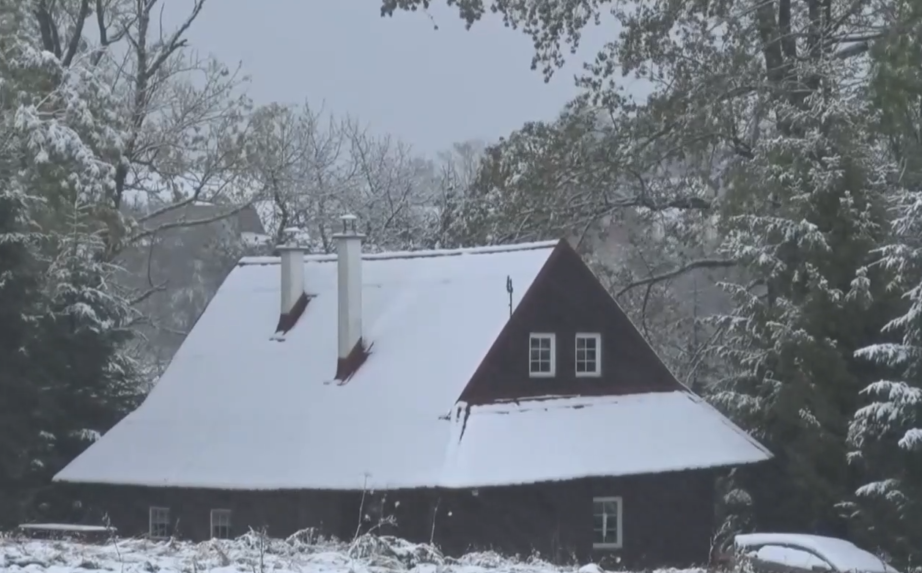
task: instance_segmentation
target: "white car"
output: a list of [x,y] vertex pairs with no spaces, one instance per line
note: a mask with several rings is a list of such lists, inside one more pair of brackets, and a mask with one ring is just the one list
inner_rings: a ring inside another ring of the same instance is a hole
[[895,569],[888,565],[879,557],[858,547],[850,542],[840,539],[815,535],[775,533],[738,534],[734,539],[734,553],[739,556],[737,563],[750,565],[755,572],[763,573],[900,573]]

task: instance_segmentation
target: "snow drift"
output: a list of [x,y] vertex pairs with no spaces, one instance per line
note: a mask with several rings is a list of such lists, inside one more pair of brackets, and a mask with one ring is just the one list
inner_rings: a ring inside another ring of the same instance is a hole
[[[100,572],[139,573],[380,573],[392,571],[404,571],[418,573],[478,573],[489,571],[516,573],[602,573],[596,565],[555,566],[538,558],[511,559],[492,553],[472,553],[457,559],[445,557],[435,548],[390,537],[363,536],[348,544],[316,538],[309,530],[285,539],[270,539],[254,532],[234,540],[215,540],[199,543],[137,539],[122,539],[103,544],[92,544],[63,540],[37,540],[10,536],[0,537],[0,571],[9,572],[87,573]],[[701,573],[703,570],[687,570],[687,573]]]

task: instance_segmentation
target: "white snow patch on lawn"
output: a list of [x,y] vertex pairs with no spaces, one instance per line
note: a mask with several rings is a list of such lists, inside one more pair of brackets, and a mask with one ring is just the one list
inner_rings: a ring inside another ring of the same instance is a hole
[[[457,559],[444,557],[434,548],[389,537],[364,536],[351,543],[308,540],[302,534],[283,540],[266,538],[256,534],[249,534],[235,540],[215,540],[199,543],[137,539],[124,539],[98,544],[61,540],[38,540],[19,537],[0,537],[0,571],[40,573],[90,573],[97,572],[142,573],[381,573],[396,571],[419,573],[484,573],[488,571],[501,571],[505,573],[603,573],[597,565],[556,566],[536,558],[514,560],[491,553],[472,553]],[[699,570],[669,570],[670,573],[704,573]]]

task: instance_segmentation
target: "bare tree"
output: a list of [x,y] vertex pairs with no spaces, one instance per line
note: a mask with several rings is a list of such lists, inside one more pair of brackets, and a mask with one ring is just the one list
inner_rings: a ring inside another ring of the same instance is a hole
[[351,210],[364,217],[367,235],[375,238],[379,248],[415,248],[425,245],[426,220],[432,214],[433,166],[430,162],[414,155],[410,146],[389,135],[375,137],[357,124],[352,122],[347,133],[352,159],[358,178],[357,184],[348,200],[352,203]]
[[81,199],[92,219],[88,228],[103,239],[103,256],[115,274],[106,282],[139,312],[130,324],[138,335],[132,343],[136,357],[144,362],[167,360],[181,341],[190,318],[197,316],[241,251],[238,239],[243,215],[257,197],[244,168],[245,141],[250,125],[250,103],[245,94],[246,78],[212,58],[202,57],[190,50],[187,34],[205,8],[206,0],[191,0],[187,12],[171,30],[164,22],[165,1],[160,0],[37,0],[19,32],[32,35],[35,45],[54,55],[72,75],[93,76],[88,85],[101,85],[109,93],[100,93],[97,101],[85,100],[95,122],[119,144],[106,146],[89,138],[95,154],[115,168],[102,194]]
[[[187,15],[173,31],[163,26],[163,3],[159,0],[37,0],[34,12],[36,33],[44,50],[53,53],[67,67],[80,57],[90,60],[95,74],[105,78],[121,105],[105,112],[104,119],[123,135],[112,188],[96,210],[106,229],[108,257],[115,258],[124,248],[168,228],[205,224],[233,214],[252,199],[238,187],[240,157],[249,103],[242,90],[245,79],[212,58],[202,58],[189,51],[186,33],[201,14],[207,0],[194,0]],[[203,201],[229,205],[204,221],[175,216],[163,223],[161,215]],[[125,207],[142,205],[145,209],[134,218],[125,216]]]
[[451,149],[439,153],[436,164],[437,168],[432,199],[431,217],[428,226],[428,242],[435,247],[448,246],[457,246],[464,243],[464,237],[470,234],[467,228],[468,219],[465,214],[471,210],[471,203],[477,201],[474,191],[486,148],[486,144],[478,139],[454,144]]
[[352,118],[337,118],[305,104],[299,108],[274,104],[260,109],[255,112],[247,148],[247,178],[263,199],[259,204],[272,234],[278,242],[287,227],[299,227],[309,235],[312,249],[326,253],[334,247],[331,238],[339,215],[349,212],[360,217],[371,248],[408,248],[421,245],[425,237],[426,221],[431,209],[435,178],[433,164],[414,155],[409,146],[393,137],[374,135]]
[[253,114],[252,131],[247,143],[246,164],[248,180],[264,199],[259,207],[276,242],[281,242],[285,230],[290,227],[298,227],[308,232],[313,242],[311,249],[324,251],[329,248],[330,240],[327,226],[323,223],[329,213],[335,214],[334,204],[356,180],[356,171],[350,160],[346,132],[349,119],[341,120],[331,117],[325,118],[322,110],[315,110],[305,103],[301,108],[273,104],[259,109]]

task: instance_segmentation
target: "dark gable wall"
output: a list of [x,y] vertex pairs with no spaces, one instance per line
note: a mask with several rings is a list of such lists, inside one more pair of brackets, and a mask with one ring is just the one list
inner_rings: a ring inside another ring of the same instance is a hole
[[[509,322],[462,394],[460,399],[470,404],[480,404],[503,400],[541,396],[609,395],[678,390],[683,389],[629,319],[577,254],[566,242],[562,241],[549,258],[547,263],[521,301]],[[556,376],[552,378],[530,378],[528,371],[529,337],[530,332],[556,333]],[[602,348],[602,377],[576,378],[575,373],[575,336],[577,332],[600,333]]]

